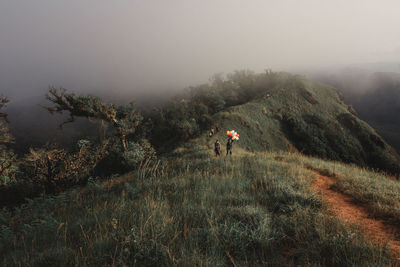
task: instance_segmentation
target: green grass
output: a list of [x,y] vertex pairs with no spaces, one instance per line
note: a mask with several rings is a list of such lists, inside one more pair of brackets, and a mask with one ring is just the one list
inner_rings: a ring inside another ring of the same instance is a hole
[[[393,265],[388,248],[377,246],[365,238],[354,226],[342,223],[337,218],[325,213],[323,200],[310,187],[316,177],[314,173],[306,168],[310,165],[319,168],[334,168],[335,173],[342,175],[337,163],[331,163],[295,154],[281,153],[251,153],[236,146],[232,157],[213,158],[205,137],[197,141],[203,145],[187,144],[156,165],[146,164],[136,172],[106,183],[94,182],[82,189],[75,189],[56,196],[34,199],[10,212],[4,209],[0,214],[0,258],[2,266],[108,266],[112,265],[163,266],[223,266],[227,265],[246,266],[262,265],[273,266],[333,266],[387,266]],[[343,172],[360,169],[339,165]],[[385,183],[388,179],[382,175],[382,179]]]

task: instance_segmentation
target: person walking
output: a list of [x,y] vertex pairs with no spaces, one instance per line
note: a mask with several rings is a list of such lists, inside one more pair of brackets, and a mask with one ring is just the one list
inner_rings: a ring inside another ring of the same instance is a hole
[[220,140],[216,140],[215,145],[214,143],[215,147],[215,151],[216,157],[220,156],[221,154],[221,145],[219,141]]
[[209,132],[209,137],[211,138],[214,134],[214,130],[212,127]]
[[226,153],[226,157],[228,154],[232,155],[232,146],[233,142],[232,138],[229,138],[227,142],[226,147],[227,152]]

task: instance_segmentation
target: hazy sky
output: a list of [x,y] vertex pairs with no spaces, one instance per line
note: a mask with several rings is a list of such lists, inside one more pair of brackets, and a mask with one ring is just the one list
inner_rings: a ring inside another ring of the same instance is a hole
[[363,62],[400,61],[400,1],[342,0],[247,0],[141,0],[0,0],[0,93],[33,95],[47,88],[50,84],[75,90],[102,91],[143,91],[184,87],[206,81],[212,74],[222,72],[226,73],[236,69],[249,69],[260,71],[266,68],[289,70],[301,67],[310,67]]

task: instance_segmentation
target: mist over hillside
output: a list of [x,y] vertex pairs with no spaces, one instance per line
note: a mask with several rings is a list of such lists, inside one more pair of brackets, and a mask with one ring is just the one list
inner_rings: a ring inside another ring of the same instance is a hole
[[[70,1],[62,3],[49,0],[29,1],[3,0],[0,4],[0,93],[9,97],[12,101],[8,108],[14,134],[29,132],[33,139],[52,139],[62,133],[57,132],[55,118],[48,118],[38,106],[49,86],[61,87],[84,94],[92,94],[114,103],[125,103],[134,99],[141,108],[150,109],[186,88],[203,83],[215,73],[230,73],[236,70],[249,69],[259,72],[269,69],[293,72],[299,68],[308,69],[340,64],[355,64],[359,62],[381,62],[394,61],[400,58],[400,46],[397,11],[400,7],[398,1],[390,1],[383,5],[371,0],[360,2],[337,1],[327,2],[308,0],[300,2],[286,1],[265,1],[257,0],[251,3],[223,1],[142,1]],[[368,68],[378,68],[382,71],[395,71],[398,65],[373,64]],[[44,124],[50,130],[40,134]],[[75,135],[71,132],[66,137]]]
[[381,62],[398,60],[400,56],[398,2],[390,0],[384,5],[372,0],[351,2],[343,0],[328,2],[309,0],[299,2],[287,1],[266,1],[256,0],[251,3],[228,1],[190,1],[174,0],[166,2],[158,0],[152,1],[80,1],[56,2],[49,0],[27,1],[2,0],[0,4],[0,34],[1,38],[0,55],[0,92],[16,99],[21,97],[42,95],[50,85],[93,94],[114,96],[135,93],[157,92],[166,95],[170,89],[181,88],[204,82],[214,73],[228,73],[240,69],[249,69],[260,72],[267,68],[290,71],[296,68],[317,68],[338,64],[354,64],[360,62]]
[[[92,136],[97,134],[97,127],[94,123],[84,119],[79,119],[75,124],[67,124],[60,128],[60,124],[66,119],[66,115],[58,114],[51,116],[43,107],[51,103],[45,99],[46,91],[41,95],[33,97],[10,98],[11,102],[7,106],[5,110],[8,114],[10,130],[16,139],[14,146],[17,151],[22,153],[27,151],[31,147],[40,147],[47,143],[57,143],[64,147],[72,147],[77,140],[81,139],[85,136]],[[176,94],[183,91],[181,90],[171,90],[169,96],[162,95],[155,93],[143,93],[139,94],[135,93],[124,95],[117,95],[104,92],[95,92],[108,103],[121,104],[125,104],[131,101],[135,101],[136,105],[142,112],[146,113],[150,112],[153,108],[162,106],[166,103]],[[72,89],[67,91],[77,92]]]
[[400,266],[400,0],[347,0],[267,0],[238,1],[226,0],[68,0],[0,0],[0,266],[313,266]]

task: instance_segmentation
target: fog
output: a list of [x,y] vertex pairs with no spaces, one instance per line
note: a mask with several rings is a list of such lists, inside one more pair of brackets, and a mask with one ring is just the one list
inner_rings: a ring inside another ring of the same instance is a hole
[[291,71],[310,68],[315,69],[325,66],[380,62],[400,62],[400,1],[343,0],[333,1],[309,0],[296,1],[282,0],[269,1],[263,0],[242,1],[236,0],[167,0],[112,0],[0,0],[0,92],[17,101],[35,96],[42,96],[49,85],[62,86],[70,90],[99,94],[111,98],[128,96],[138,97],[156,92],[158,97],[170,94],[171,90],[175,90],[207,81],[210,76],[216,73],[228,73],[239,68],[260,71],[267,68]]

